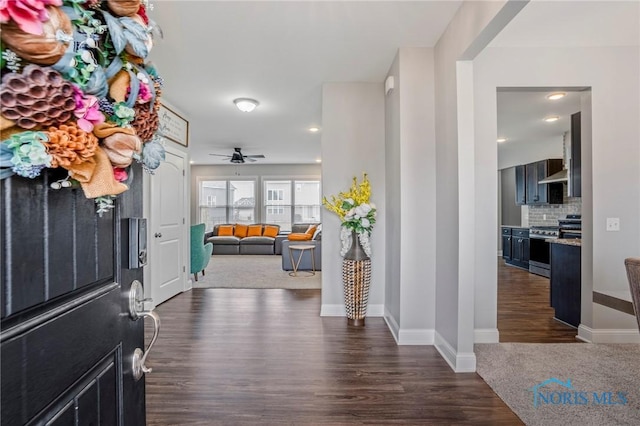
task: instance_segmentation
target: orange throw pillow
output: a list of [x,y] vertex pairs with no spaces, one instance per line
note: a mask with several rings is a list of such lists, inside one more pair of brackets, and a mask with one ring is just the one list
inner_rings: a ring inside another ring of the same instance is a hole
[[248,231],[247,235],[248,237],[255,236],[261,236],[262,234],[262,225],[249,225],[248,227]]
[[305,233],[310,235],[313,236],[317,227],[317,225],[310,225],[308,229],[307,229]]
[[302,233],[290,233],[288,236],[288,240],[295,241],[307,241],[311,240],[312,236],[312,234]]
[[265,225],[262,236],[271,237],[275,238],[278,234],[278,227],[274,226]]
[[248,226],[247,225],[237,224],[236,223],[234,236],[238,237],[239,238],[243,238],[247,236],[248,228]]
[[233,226],[231,225],[222,225],[218,227],[218,231],[217,235],[220,236],[233,236]]

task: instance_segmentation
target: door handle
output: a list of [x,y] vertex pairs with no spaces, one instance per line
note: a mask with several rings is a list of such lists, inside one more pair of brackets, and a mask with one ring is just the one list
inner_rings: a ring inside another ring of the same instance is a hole
[[144,290],[142,285],[139,280],[134,280],[131,285],[131,289],[129,293],[129,313],[131,318],[136,321],[141,318],[149,317],[153,320],[154,326],[154,333],[149,345],[144,352],[140,347],[135,349],[132,360],[132,368],[134,379],[139,380],[145,374],[153,370],[145,365],[146,360],[149,353],[158,338],[161,323],[160,318],[156,312],[152,310],[145,310],[144,303],[153,300],[149,298],[144,299]]
[[147,367],[145,364],[148,354],[155,343],[159,334],[160,328],[160,318],[155,311],[145,311],[141,313],[142,317],[150,317],[154,323],[154,333],[150,343],[146,350],[143,352],[140,348],[136,348],[134,352],[132,366],[134,379],[137,381],[143,376],[143,374],[152,372],[152,368]]
[[159,238],[162,237],[162,233],[155,233],[154,236],[155,238]]

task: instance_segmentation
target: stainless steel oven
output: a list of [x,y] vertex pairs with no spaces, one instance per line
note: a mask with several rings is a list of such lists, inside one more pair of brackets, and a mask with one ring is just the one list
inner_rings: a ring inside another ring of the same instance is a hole
[[536,226],[530,228],[529,237],[530,250],[529,265],[529,272],[546,277],[550,277],[550,243],[545,240],[558,238],[558,227],[534,227]]

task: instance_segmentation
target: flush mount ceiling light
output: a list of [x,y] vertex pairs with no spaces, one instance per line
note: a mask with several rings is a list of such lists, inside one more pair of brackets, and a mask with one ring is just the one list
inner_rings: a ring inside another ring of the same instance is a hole
[[555,92],[557,93],[552,93],[547,96],[547,99],[552,100],[557,100],[562,98],[566,96],[566,93],[564,92]]
[[559,120],[559,117],[557,116],[549,116],[544,119],[544,121],[549,123],[554,122]]
[[309,130],[309,132],[315,133],[319,131],[320,129],[317,127],[311,127],[307,130]]
[[498,138],[497,141],[498,143],[502,143],[507,141],[507,138]]
[[256,100],[248,98],[238,98],[233,100],[234,103],[240,111],[245,112],[250,112],[254,110],[259,104],[260,103]]

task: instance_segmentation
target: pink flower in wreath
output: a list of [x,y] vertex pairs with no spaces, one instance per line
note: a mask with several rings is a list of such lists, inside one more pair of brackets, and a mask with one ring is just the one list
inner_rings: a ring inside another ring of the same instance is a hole
[[148,102],[152,99],[152,95],[148,85],[146,83],[140,82],[138,97],[138,103],[143,104]]
[[113,167],[114,176],[115,180],[119,182],[123,182],[127,180],[128,179],[128,175],[126,169],[117,167]]
[[13,19],[18,26],[24,32],[40,36],[43,32],[43,27],[42,23],[49,20],[49,16],[45,8],[47,6],[62,6],[62,0],[0,0],[0,23],[6,23]]
[[87,132],[92,132],[93,128],[95,124],[103,123],[105,121],[105,117],[99,109],[98,99],[94,96],[90,95],[85,95],[80,89],[74,86],[74,99],[76,106],[74,114],[76,116],[78,127]]

